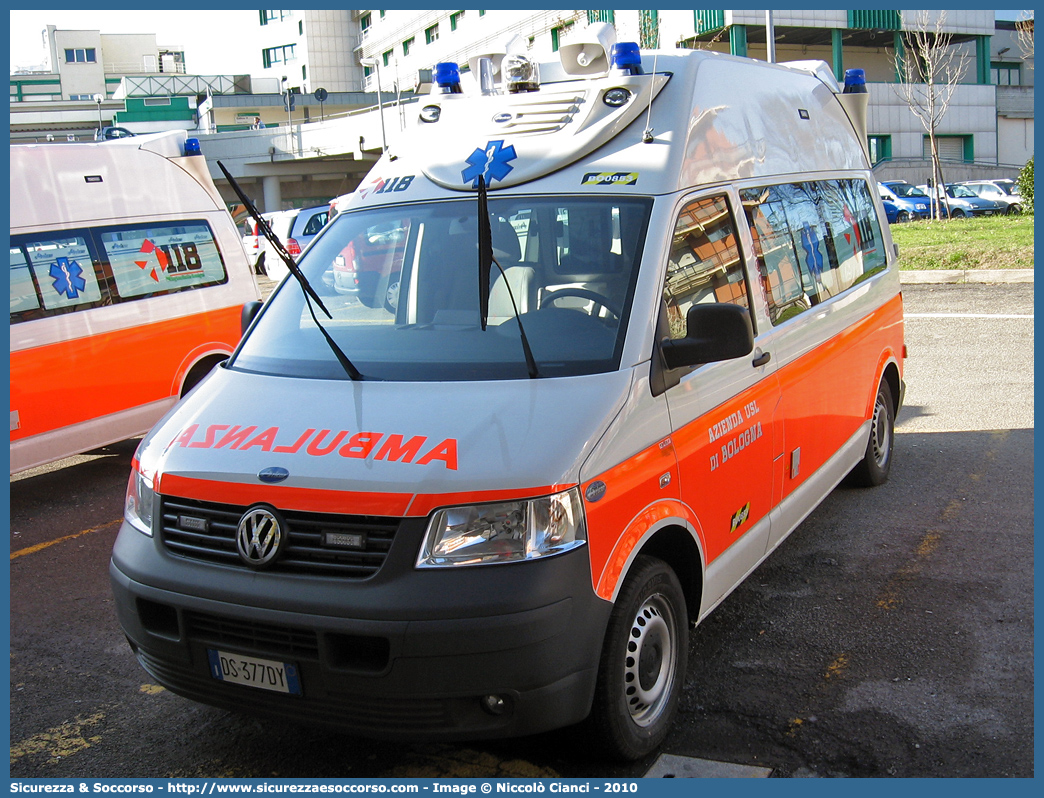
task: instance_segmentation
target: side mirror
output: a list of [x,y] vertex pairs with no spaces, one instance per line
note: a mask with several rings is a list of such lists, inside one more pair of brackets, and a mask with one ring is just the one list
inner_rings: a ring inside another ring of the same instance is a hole
[[241,335],[245,333],[254,319],[260,311],[263,303],[256,300],[245,303],[241,311]]
[[686,337],[682,339],[665,339],[660,343],[666,368],[672,369],[731,359],[750,354],[753,350],[754,337],[751,319],[747,309],[730,303],[710,303],[691,305],[686,318]]

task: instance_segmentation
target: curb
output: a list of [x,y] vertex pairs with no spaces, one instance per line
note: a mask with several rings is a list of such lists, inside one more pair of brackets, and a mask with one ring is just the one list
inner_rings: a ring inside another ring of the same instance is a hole
[[933,270],[899,271],[900,284],[961,284],[965,283],[984,284],[1034,283],[1034,269],[1011,269],[1009,270]]

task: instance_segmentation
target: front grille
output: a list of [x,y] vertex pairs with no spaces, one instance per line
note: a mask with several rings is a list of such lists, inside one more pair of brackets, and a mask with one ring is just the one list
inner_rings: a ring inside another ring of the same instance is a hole
[[184,617],[187,638],[213,647],[252,651],[264,656],[284,658],[299,658],[317,660],[319,649],[317,635],[309,630],[272,624],[229,619],[196,612],[185,612]]
[[[393,518],[290,511],[280,511],[287,523],[287,542],[279,559],[267,569],[271,572],[322,575],[364,580],[376,573],[386,558],[399,525],[399,519]],[[236,545],[236,530],[246,507],[165,496],[161,500],[160,540],[170,554],[193,560],[247,568],[238,555]],[[346,548],[327,545],[324,540],[328,533],[358,541],[358,547]]]

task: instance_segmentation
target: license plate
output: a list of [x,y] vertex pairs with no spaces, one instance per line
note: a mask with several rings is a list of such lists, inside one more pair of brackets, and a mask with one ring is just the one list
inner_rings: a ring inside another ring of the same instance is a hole
[[293,664],[211,649],[207,649],[211,675],[219,680],[277,692],[298,695],[302,693],[297,667]]

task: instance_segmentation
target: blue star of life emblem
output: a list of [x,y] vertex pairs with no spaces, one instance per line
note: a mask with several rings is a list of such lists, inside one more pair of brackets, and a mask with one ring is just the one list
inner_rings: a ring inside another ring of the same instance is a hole
[[60,257],[49,267],[49,276],[54,279],[53,286],[56,292],[70,299],[78,298],[80,292],[86,288],[86,281],[82,276],[83,272],[82,268],[75,260],[71,261],[65,257]]
[[478,178],[484,175],[487,186],[495,180],[503,180],[513,168],[508,162],[517,158],[513,145],[504,147],[504,140],[489,141],[484,148],[477,148],[465,161],[470,164],[469,168],[462,170],[462,180],[466,182],[470,181],[473,188],[478,188]]

